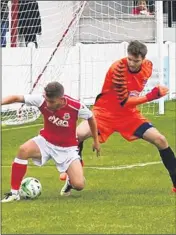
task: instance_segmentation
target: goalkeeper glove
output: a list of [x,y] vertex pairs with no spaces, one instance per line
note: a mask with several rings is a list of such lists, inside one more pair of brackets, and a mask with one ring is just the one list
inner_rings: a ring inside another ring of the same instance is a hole
[[152,91],[147,94],[146,93],[147,100],[148,102],[152,101],[156,99],[158,99],[166,95],[167,95],[168,91],[168,88],[163,86],[158,86],[154,88],[153,87]]

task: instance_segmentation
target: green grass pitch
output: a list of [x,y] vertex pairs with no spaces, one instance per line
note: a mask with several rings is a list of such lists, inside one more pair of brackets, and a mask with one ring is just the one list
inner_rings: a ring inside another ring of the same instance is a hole
[[[59,174],[51,161],[45,166],[40,168],[33,165],[30,160],[27,176],[32,176],[37,178],[41,181],[43,188],[42,194],[37,200],[20,201],[12,203],[2,204],[2,234],[176,234],[176,196],[171,191],[171,182],[167,172],[160,160],[159,154],[155,147],[141,140],[130,143],[121,138],[119,134],[115,133],[102,147],[101,157],[97,158],[91,149],[91,139],[86,142],[84,151],[86,186],[84,190],[80,192],[73,191],[71,197],[60,197],[59,192],[64,183],[59,180]],[[10,175],[11,164],[17,152],[18,146],[30,138],[38,134],[41,126],[31,126],[27,128],[13,127],[3,127],[2,132],[2,194],[9,191]],[[173,101],[166,104],[166,113],[162,116],[148,116],[152,122],[167,138],[174,151],[176,151],[176,120],[175,115],[176,103]],[[130,168],[116,169],[110,169],[110,167],[123,166],[150,162],[156,162],[156,164]],[[106,169],[90,168],[88,167],[101,167]]]

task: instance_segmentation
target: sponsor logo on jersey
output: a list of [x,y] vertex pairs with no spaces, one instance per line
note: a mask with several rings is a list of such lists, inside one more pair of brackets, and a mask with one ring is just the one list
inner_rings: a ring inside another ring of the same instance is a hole
[[67,120],[63,120],[58,117],[56,117],[53,115],[54,116],[49,116],[48,120],[52,123],[56,125],[56,126],[69,127],[69,124]]
[[130,91],[130,96],[133,96],[138,97],[140,93],[141,92],[139,92],[135,90],[134,91]]
[[65,120],[69,120],[70,118],[70,114],[68,113],[64,113],[63,119]]

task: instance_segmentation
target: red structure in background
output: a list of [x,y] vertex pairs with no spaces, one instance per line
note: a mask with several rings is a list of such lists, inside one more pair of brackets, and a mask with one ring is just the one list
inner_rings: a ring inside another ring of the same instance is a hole
[[12,0],[11,9],[11,47],[15,47],[17,46],[18,36],[18,13],[19,5],[18,0]]

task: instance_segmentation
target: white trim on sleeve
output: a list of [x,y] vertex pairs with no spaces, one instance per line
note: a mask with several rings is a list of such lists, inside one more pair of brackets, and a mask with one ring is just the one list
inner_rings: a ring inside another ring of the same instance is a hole
[[78,112],[78,117],[84,119],[88,120],[88,119],[92,117],[93,115],[92,111],[86,107],[86,105],[81,103],[81,106]]
[[44,100],[44,98],[42,94],[38,95],[34,94],[26,94],[28,95],[24,95],[24,98],[25,104],[38,107],[38,108],[43,104]]

